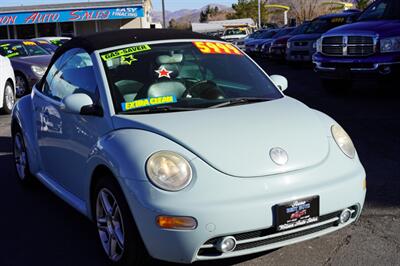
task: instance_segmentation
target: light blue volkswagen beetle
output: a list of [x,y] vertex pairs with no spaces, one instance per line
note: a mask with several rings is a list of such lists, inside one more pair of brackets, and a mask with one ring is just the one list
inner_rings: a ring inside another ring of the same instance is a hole
[[227,258],[273,249],[324,235],[342,228],[357,220],[361,213],[366,193],[366,176],[350,137],[333,119],[283,94],[288,82],[281,76],[269,76],[246,55],[229,43],[194,33],[168,30],[125,30],[75,38],[59,49],[54,56],[46,74],[29,95],[19,101],[12,113],[12,131],[16,171],[22,183],[29,183],[34,176],[65,201],[96,223],[100,241],[109,260],[118,265],[144,265],[149,257],[174,262],[190,263],[196,261]]

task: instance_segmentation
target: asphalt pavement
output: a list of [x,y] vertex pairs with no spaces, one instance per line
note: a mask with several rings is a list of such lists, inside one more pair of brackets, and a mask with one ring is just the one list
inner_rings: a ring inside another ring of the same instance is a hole
[[[357,265],[400,265],[400,111],[398,83],[390,85],[371,82],[356,83],[351,90],[344,90],[340,93],[328,92],[321,88],[318,77],[310,67],[293,67],[260,60],[261,64],[269,74],[280,74],[286,76],[290,82],[286,94],[300,100],[311,107],[327,113],[342,125],[352,137],[367,173],[368,190],[366,203],[360,220],[355,224],[323,237],[268,252],[228,260],[200,263],[195,265]],[[0,218],[0,266],[17,265],[58,265],[62,266],[71,265],[107,265],[97,238],[97,233],[93,224],[49,191],[39,183],[30,188],[25,188],[20,185],[14,172],[11,149],[10,126],[10,116],[0,115],[0,199],[2,203]],[[158,265],[172,265],[167,263],[154,262]]]

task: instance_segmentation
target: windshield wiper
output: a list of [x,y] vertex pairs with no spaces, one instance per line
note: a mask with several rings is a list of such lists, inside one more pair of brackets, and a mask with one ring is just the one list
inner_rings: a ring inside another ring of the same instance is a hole
[[207,107],[208,108],[218,108],[236,105],[252,103],[263,102],[267,101],[274,100],[273,98],[268,98],[250,97],[243,97],[239,98],[233,98],[223,102]]
[[167,105],[164,105],[160,106],[152,106],[144,108],[122,111],[121,114],[134,114],[153,113],[174,112],[187,111],[197,110],[200,108],[186,107],[178,107]]

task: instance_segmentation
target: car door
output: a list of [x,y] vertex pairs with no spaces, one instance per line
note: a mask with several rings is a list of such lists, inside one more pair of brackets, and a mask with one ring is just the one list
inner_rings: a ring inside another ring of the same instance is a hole
[[36,127],[42,171],[50,178],[67,190],[82,199],[84,195],[85,186],[84,185],[87,180],[83,180],[88,176],[86,165],[90,152],[96,144],[99,138],[111,129],[111,127],[107,120],[102,117],[96,116],[91,116],[69,113],[64,111],[62,100],[69,95],[76,93],[84,93],[90,96],[95,104],[100,105],[100,98],[92,60],[89,54],[80,49],[72,49],[61,57],[54,63],[45,79],[41,88],[33,94],[33,101],[35,113]]

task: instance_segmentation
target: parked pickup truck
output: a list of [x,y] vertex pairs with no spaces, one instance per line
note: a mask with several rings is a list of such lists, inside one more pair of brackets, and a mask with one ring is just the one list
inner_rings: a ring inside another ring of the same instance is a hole
[[342,13],[339,13],[324,15],[314,19],[309,25],[303,34],[297,35],[291,38],[287,41],[286,60],[290,62],[312,62],[312,56],[316,51],[316,41],[320,38],[322,34],[333,28],[340,26],[346,23],[354,17],[359,15],[359,11],[353,10],[349,10]]
[[327,87],[331,87],[336,84],[332,80],[344,81],[352,79],[365,78],[372,78],[377,79],[389,77],[393,77],[400,73],[400,1],[396,0],[377,0],[366,9],[359,17],[356,22],[333,29],[323,34],[317,43],[317,52],[313,57],[313,61],[315,65],[315,70],[320,73],[323,83]]

